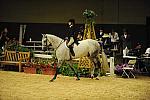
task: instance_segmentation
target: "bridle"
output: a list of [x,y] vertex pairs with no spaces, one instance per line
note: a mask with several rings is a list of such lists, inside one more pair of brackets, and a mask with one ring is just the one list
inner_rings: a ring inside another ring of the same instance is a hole
[[50,43],[48,44],[52,44],[50,42],[47,38],[47,36],[45,36],[46,40],[43,42],[46,42],[46,44],[44,45],[47,49],[48,46],[47,43],[48,42]]
[[[55,53],[56,51],[64,41],[63,39],[62,39],[58,46],[55,48]],[[50,44],[52,43],[47,39],[47,35],[45,38],[46,38],[46,47],[48,47],[47,42]],[[44,40],[44,42],[45,42],[45,41]]]

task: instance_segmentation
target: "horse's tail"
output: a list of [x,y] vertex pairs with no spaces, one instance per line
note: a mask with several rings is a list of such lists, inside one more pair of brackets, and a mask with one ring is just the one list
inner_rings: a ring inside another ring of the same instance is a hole
[[[109,68],[107,56],[104,51],[103,46],[100,44],[99,54],[98,57],[101,63],[101,68],[103,72],[105,72],[109,71]],[[100,56],[100,54],[101,54],[101,55]]]

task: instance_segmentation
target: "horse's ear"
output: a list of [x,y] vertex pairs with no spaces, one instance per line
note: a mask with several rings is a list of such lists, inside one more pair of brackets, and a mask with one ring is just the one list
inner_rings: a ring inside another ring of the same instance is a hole
[[45,35],[47,35],[42,33],[43,38]]

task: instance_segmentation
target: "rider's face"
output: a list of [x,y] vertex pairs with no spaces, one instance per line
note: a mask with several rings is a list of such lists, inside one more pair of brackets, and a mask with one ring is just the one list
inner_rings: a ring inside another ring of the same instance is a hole
[[70,22],[68,22],[69,27],[71,25],[73,24]]

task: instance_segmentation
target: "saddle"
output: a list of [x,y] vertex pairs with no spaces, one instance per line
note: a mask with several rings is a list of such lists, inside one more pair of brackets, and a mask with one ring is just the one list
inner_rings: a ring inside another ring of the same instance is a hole
[[68,47],[68,43],[70,42],[66,41],[66,45],[69,49],[72,56],[75,56],[74,49],[73,51],[74,44],[79,45],[79,43],[77,41],[76,43],[74,42],[70,45]]

